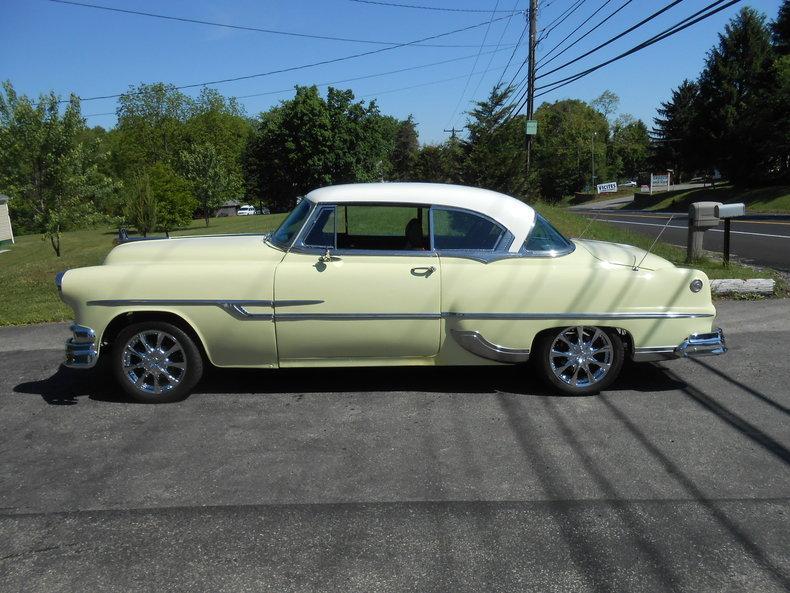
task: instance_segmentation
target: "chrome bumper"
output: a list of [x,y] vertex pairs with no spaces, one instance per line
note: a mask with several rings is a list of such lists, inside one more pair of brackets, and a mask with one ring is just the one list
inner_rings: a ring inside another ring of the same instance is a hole
[[727,352],[724,334],[722,328],[718,328],[714,331],[707,333],[698,333],[692,334],[682,341],[677,347],[645,348],[635,348],[632,357],[635,362],[647,362],[689,357],[720,355]]
[[69,368],[73,368],[84,369],[93,367],[96,363],[97,359],[96,338],[94,330],[88,327],[75,324],[70,327],[73,337],[67,340],[65,349],[66,353],[64,365]]

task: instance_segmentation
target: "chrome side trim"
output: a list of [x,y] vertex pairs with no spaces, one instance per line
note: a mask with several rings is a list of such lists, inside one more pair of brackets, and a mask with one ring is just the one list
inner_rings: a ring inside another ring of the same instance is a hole
[[314,321],[318,320],[335,321],[364,320],[438,320],[442,318],[442,314],[437,313],[331,313],[275,313],[275,321],[300,321],[309,320]]
[[478,331],[470,331],[452,330],[452,334],[458,344],[470,352],[478,356],[500,362],[511,363],[516,363],[528,361],[529,356],[529,349],[514,349],[494,344],[485,339]]
[[655,312],[633,313],[620,312],[606,313],[583,313],[579,312],[563,313],[556,312],[536,313],[511,313],[445,312],[441,315],[446,318],[467,319],[500,319],[523,320],[551,320],[558,319],[567,320],[571,319],[596,320],[602,319],[625,320],[650,319],[677,319],[713,317],[713,314],[697,313]]
[[319,300],[223,300],[199,299],[120,299],[118,300],[104,300],[90,301],[86,304],[93,306],[106,306],[110,307],[135,305],[140,306],[215,306],[221,308],[236,319],[243,320],[265,320],[272,321],[275,313],[255,313],[248,311],[245,307],[268,307],[273,308],[320,304],[325,301]]

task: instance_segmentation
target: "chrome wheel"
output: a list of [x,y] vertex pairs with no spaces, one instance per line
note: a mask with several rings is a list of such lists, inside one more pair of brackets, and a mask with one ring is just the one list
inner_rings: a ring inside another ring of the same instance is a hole
[[159,395],[169,392],[179,385],[185,376],[187,368],[187,358],[183,347],[173,335],[160,330],[153,330],[139,332],[131,337],[126,343],[123,349],[121,362],[124,376],[132,385],[136,389],[148,394]]
[[600,382],[606,377],[613,363],[614,353],[612,341],[606,333],[599,328],[578,326],[564,329],[554,340],[549,351],[549,365],[556,378],[568,385],[575,387],[588,387]]

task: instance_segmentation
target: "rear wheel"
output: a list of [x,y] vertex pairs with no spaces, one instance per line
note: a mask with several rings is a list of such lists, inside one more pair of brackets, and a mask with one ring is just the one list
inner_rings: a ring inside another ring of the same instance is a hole
[[544,333],[536,346],[537,361],[545,381],[551,386],[566,395],[584,395],[596,393],[610,385],[618,376],[622,367],[624,358],[624,348],[622,340],[616,331],[611,329],[586,326],[575,326]]
[[203,362],[199,350],[191,338],[180,328],[169,322],[138,322],[121,330],[115,341],[112,353],[112,364],[114,373],[122,388],[135,400],[146,403],[164,403],[177,401],[186,398],[202,376]]

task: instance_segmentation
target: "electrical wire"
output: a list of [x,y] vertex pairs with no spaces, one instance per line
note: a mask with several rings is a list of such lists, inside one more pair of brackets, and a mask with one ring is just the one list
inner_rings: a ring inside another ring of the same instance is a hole
[[716,7],[725,0],[717,0],[692,15],[684,19],[678,23],[623,53],[597,65],[569,77],[536,88],[536,90],[549,89],[534,96],[539,97],[578,80],[603,67],[648,47],[673,35],[737,3],[743,0],[730,0],[726,4]]
[[495,6],[491,13],[491,17],[487,26],[479,49],[477,58],[475,60],[461,94],[449,120],[447,126],[450,126],[453,122],[460,106],[464,98],[475,69],[476,69],[478,61],[489,32],[491,24],[493,21],[500,0],[496,0]]
[[[536,70],[538,70],[558,58],[558,57],[583,40],[590,34],[599,28],[631,3],[634,0],[626,0],[623,4],[601,21],[589,29],[573,42],[554,56],[547,60],[541,65],[537,66]],[[556,45],[552,50],[556,49]],[[544,57],[539,61],[543,61]]]
[[[63,5],[80,7],[106,11],[123,14],[140,16],[165,20],[189,23],[250,32],[256,32],[275,35],[333,41],[380,45],[396,45],[400,42],[339,37],[262,28],[244,25],[228,24],[185,17],[181,17],[141,11],[112,7],[69,0],[47,0],[50,2]],[[461,45],[453,44],[413,44],[425,47],[446,47],[451,48],[478,47],[477,44],[465,44]]]
[[578,0],[566,14],[557,22],[552,26],[544,27],[545,33],[538,36],[538,42],[544,40],[558,27],[577,10],[583,5],[586,0]]
[[[513,58],[516,52],[529,28],[529,24],[526,22],[524,26],[516,44],[513,48],[513,50],[509,59],[506,67],[500,75],[499,79],[496,84],[497,87],[501,83],[505,73],[506,73],[509,68]],[[519,73],[523,64],[519,68]],[[513,77],[517,76],[517,72]],[[513,79],[511,79],[511,85]]]
[[543,57],[538,60],[538,64],[544,60],[554,51],[559,47],[581,28],[585,25],[584,24],[594,17],[613,0],[604,0],[606,1],[588,17],[574,29],[564,38],[547,52],[545,53]]
[[[459,8],[441,7],[387,2],[376,0],[350,0],[348,1],[364,4],[392,7],[414,9],[449,12],[466,13],[491,13],[491,10],[481,9],[469,9]],[[495,10],[494,13],[505,13],[510,12],[505,10]]]
[[[502,16],[479,23],[408,42],[335,58],[330,58],[306,64],[275,69],[265,72],[253,74],[175,86],[174,88],[180,90],[222,84],[263,77],[306,69],[319,66],[337,63],[366,56],[374,55],[427,41],[486,26],[490,27],[491,23],[506,19],[508,16]],[[136,94],[135,90],[128,92],[94,96],[85,98],[79,97],[82,102],[113,98],[117,98],[123,95]],[[65,103],[69,100],[61,100],[60,103]]]
[[579,56],[561,65],[556,67],[548,72],[536,76],[536,80],[542,78],[560,70],[584,58],[601,49],[649,22],[678,4],[685,0],[674,0],[663,7],[637,23],[601,44]]
[[[514,14],[516,14],[516,10],[521,0],[516,0],[516,1],[513,7],[513,12],[508,18],[497,42],[497,50],[501,44],[507,30]],[[473,91],[471,96],[475,97],[483,80],[484,76],[481,76],[476,85]],[[489,69],[494,58],[494,52],[492,52],[487,65],[485,71]],[[500,78],[502,76],[500,73]],[[504,70],[501,72],[504,73]],[[517,49],[517,47],[513,49]]]

